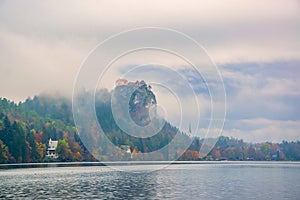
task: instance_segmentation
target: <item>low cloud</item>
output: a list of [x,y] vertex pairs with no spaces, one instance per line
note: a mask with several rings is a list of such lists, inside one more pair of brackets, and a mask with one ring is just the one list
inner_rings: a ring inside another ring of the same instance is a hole
[[274,142],[282,142],[283,140],[290,141],[295,141],[300,140],[299,134],[300,126],[300,121],[293,121],[289,120],[285,121],[281,120],[272,120],[261,118],[255,118],[257,119],[239,120],[230,120],[225,123],[225,126],[222,134],[225,135],[243,139],[248,142],[267,142],[265,141]]
[[[184,1],[157,1],[145,2],[137,1],[121,2],[112,0],[107,2],[99,1],[91,1],[87,4],[81,1],[63,1],[58,4],[51,1],[29,1],[25,2],[13,1],[0,1],[0,92],[1,96],[17,101],[24,100],[28,97],[47,91],[57,91],[67,96],[71,96],[77,72],[90,51],[98,44],[112,35],[128,29],[140,27],[164,27],[180,31],[190,36],[203,46],[213,61],[218,64],[223,78],[227,96],[227,122],[223,133],[252,141],[264,140],[297,139],[297,133],[300,116],[298,112],[300,97],[297,86],[299,85],[300,45],[299,35],[300,5],[298,0],[278,1],[269,0],[263,1],[250,1],[224,0],[216,2],[212,1],[192,1],[188,3]],[[156,57],[157,63],[164,64],[186,74],[203,104],[199,105],[205,111],[210,102],[208,96],[207,90],[201,78],[190,76],[190,72],[185,71],[186,63],[162,54]],[[145,61],[146,56],[136,54],[130,59],[125,59],[120,63],[124,66],[138,64]],[[111,89],[115,81],[122,73],[112,70],[107,77],[107,84],[102,85]],[[219,84],[210,79],[209,86],[218,89]],[[215,102],[215,109],[222,110],[221,102]],[[181,85],[175,81],[176,91],[180,91]],[[158,98],[169,100],[167,96],[161,93]],[[173,46],[184,48],[184,44],[179,43]],[[131,41],[122,42],[125,48]],[[196,58],[199,52],[191,52]],[[256,127],[260,129],[246,129],[251,126]],[[194,115],[185,120],[190,122]],[[185,103],[190,103],[186,95]],[[256,119],[271,120],[262,122]],[[241,120],[253,120],[251,123]],[[187,129],[187,122],[182,129]],[[154,58],[149,55],[148,60]],[[176,105],[169,105],[175,109]],[[136,59],[136,63],[131,62]]]
[[298,72],[300,61],[293,60],[290,62],[282,62],[278,64],[278,62],[264,63],[244,63],[228,65],[221,67],[222,74],[224,81],[228,99],[228,119],[243,119],[260,117],[277,120],[277,119],[284,120],[299,120],[300,116],[297,112],[300,108],[297,102],[300,98],[300,93],[297,89],[297,87],[300,83],[298,77],[293,74]]

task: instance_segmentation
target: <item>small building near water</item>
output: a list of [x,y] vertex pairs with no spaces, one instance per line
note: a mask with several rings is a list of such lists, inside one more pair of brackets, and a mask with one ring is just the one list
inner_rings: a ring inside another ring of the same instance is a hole
[[47,151],[46,157],[49,158],[54,158],[54,159],[58,158],[58,156],[56,152],[57,144],[58,146],[58,141],[52,140],[50,137],[49,141]]

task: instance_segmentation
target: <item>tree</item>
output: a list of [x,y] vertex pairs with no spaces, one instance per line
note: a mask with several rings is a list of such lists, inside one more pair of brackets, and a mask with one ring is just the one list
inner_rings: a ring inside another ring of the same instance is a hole
[[8,135],[8,140],[7,144],[13,157],[15,158],[17,162],[26,162],[26,157],[27,151],[26,147],[25,132],[24,128],[22,125],[15,121],[12,126],[11,129],[11,130]]
[[40,154],[38,152],[37,143],[36,145],[35,137],[35,133],[36,131],[34,129],[32,130],[27,134],[26,139],[28,146],[27,144],[28,148],[28,152],[27,156],[28,156],[27,160],[30,162],[36,162],[41,160]]
[[58,156],[59,154],[59,159],[62,161],[71,161],[73,160],[73,156],[72,151],[71,151],[68,143],[66,139],[63,139],[58,141],[57,150]]
[[270,152],[271,154],[271,147],[269,143],[263,143],[260,148],[260,150],[264,155],[267,160],[269,160],[271,157]]
[[8,163],[10,160],[11,155],[10,154],[8,150],[8,147],[4,144],[2,140],[0,140],[0,163]]
[[212,153],[212,157],[215,159],[213,160],[219,160],[221,156],[220,150],[218,149],[213,149],[211,155]]
[[250,146],[249,146],[247,150],[247,154],[248,158],[253,159],[257,158],[256,157],[256,151],[252,145]]

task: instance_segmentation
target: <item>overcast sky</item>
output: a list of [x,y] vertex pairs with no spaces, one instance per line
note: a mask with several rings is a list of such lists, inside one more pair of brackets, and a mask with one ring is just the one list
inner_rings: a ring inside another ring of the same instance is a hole
[[[211,58],[217,65],[223,78],[227,96],[227,115],[223,135],[238,137],[250,142],[292,140],[300,140],[300,37],[300,2],[296,0],[254,0],[178,1],[171,0],[161,1],[89,1],[85,3],[81,1],[10,1],[0,0],[0,96],[16,101],[22,101],[29,97],[45,92],[57,92],[70,97],[79,68],[90,52],[98,44],[112,35],[134,28],[145,27],[162,27],[177,30],[191,37],[204,47]],[[169,65],[179,65],[175,58]],[[125,58],[124,65],[132,65],[137,63],[127,63]]]

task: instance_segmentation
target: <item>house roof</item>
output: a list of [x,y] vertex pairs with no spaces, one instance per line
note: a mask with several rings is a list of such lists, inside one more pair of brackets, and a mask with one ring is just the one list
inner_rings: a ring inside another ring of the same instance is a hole
[[49,142],[49,146],[52,146],[56,148],[58,144],[58,141],[54,140],[53,141],[50,137]]

